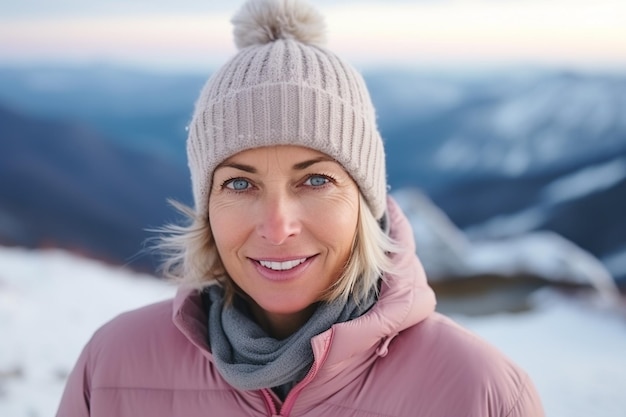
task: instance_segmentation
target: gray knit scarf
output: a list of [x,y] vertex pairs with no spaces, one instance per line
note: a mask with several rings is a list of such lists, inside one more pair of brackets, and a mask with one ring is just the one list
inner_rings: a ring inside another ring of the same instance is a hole
[[214,285],[204,289],[203,298],[208,317],[208,337],[215,364],[223,378],[230,384],[238,389],[247,390],[266,388],[274,388],[283,398],[291,387],[305,376],[313,362],[313,354],[310,342],[311,338],[329,329],[333,324],[347,321],[363,315],[375,303],[376,291],[372,291],[367,299],[358,304],[350,297],[348,302],[337,301],[320,303],[313,315],[300,329],[286,339],[278,340],[271,337],[254,321],[245,301],[238,296],[232,305],[224,305],[224,294],[221,287]]

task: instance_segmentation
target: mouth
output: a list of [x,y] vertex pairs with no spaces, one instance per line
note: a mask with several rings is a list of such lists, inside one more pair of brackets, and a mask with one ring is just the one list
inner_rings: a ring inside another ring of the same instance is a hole
[[281,260],[259,259],[251,259],[260,275],[272,281],[286,281],[299,278],[312,262],[315,256],[293,258]]
[[276,271],[285,271],[290,270],[305,262],[308,258],[304,257],[302,258],[284,261],[278,261],[260,260],[256,261],[262,266],[269,269]]

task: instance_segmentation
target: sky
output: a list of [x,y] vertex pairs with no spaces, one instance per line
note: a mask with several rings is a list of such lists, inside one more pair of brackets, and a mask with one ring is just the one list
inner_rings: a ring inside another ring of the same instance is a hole
[[[626,71],[626,0],[425,0],[403,1],[309,0],[327,18],[328,47],[359,67],[396,66],[428,67],[522,65],[579,68],[601,68]],[[175,2],[160,0],[94,0],[87,2],[80,0],[24,0],[0,3],[0,64],[94,64],[105,63],[144,67],[156,70],[199,71],[219,65],[235,53],[230,18],[243,2],[219,0],[183,0]]]

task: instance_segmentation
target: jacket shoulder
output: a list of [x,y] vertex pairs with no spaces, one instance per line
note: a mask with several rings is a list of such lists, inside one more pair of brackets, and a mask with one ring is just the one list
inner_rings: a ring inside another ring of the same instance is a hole
[[424,320],[400,333],[389,347],[388,355],[379,361],[381,367],[379,377],[383,380],[391,380],[414,387],[424,395],[420,404],[427,404],[428,411],[433,415],[500,416],[543,416],[540,400],[531,380],[523,370],[496,348],[441,314],[435,313]]
[[122,313],[100,327],[94,334],[88,346],[94,354],[101,354],[114,347],[117,353],[121,353],[120,348],[124,347],[124,351],[129,352],[135,349],[145,349],[162,339],[171,339],[173,343],[179,338],[171,319],[172,311],[172,300],[167,300],[149,305],[134,310]]
[[203,353],[208,351],[201,351],[194,345],[177,329],[172,320],[173,300],[167,300],[121,314],[110,321],[97,330],[86,347],[89,360],[87,365],[90,371],[93,390],[103,387],[150,387],[156,389],[171,389],[171,381],[186,381],[185,385],[194,386],[202,377],[200,373],[210,366]]
[[130,311],[124,312],[115,317],[100,327],[94,334],[91,343],[97,345],[103,343],[111,339],[123,338],[128,341],[141,340],[149,333],[153,334],[164,330],[173,325],[171,321],[173,301],[171,298],[163,301],[141,307]]

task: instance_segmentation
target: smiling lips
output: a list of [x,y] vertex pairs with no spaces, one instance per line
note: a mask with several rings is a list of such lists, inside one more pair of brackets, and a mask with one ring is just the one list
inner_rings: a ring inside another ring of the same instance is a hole
[[307,260],[307,257],[303,258],[291,260],[280,262],[273,261],[259,260],[259,264],[266,268],[276,271],[283,271],[290,270],[303,263]]

